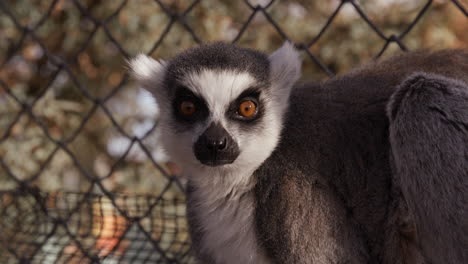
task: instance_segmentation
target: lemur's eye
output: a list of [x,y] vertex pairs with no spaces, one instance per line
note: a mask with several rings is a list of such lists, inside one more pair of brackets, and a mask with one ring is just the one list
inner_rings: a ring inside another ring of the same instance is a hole
[[180,105],[180,111],[182,114],[186,116],[190,116],[195,113],[196,109],[196,107],[194,103],[190,101],[183,101]]
[[239,104],[238,113],[242,116],[248,118],[253,117],[257,112],[257,106],[254,102],[250,100],[246,100]]

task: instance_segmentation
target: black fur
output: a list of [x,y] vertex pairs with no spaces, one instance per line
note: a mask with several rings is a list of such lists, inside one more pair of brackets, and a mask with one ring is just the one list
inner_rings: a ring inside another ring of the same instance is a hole
[[468,179],[468,52],[460,51],[418,52],[405,54],[380,63],[373,63],[347,74],[316,85],[306,84],[296,88],[293,92],[285,126],[279,146],[255,173],[257,184],[255,188],[257,231],[263,246],[276,263],[468,263]]
[[[180,124],[184,124],[185,126],[189,127],[197,122],[203,121],[209,116],[209,111],[206,103],[204,99],[196,95],[187,88],[180,86],[176,88],[174,98],[172,104],[172,113],[175,119],[179,123],[173,128],[177,129]],[[180,111],[181,102],[188,101],[192,102],[195,106],[195,111],[193,115],[187,116],[183,115]]]

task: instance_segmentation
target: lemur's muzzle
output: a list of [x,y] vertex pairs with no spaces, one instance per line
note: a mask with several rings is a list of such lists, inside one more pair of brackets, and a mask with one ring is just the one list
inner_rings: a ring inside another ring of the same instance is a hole
[[219,124],[212,123],[207,129],[198,139],[195,143],[193,147],[194,153],[197,159],[203,164],[210,166],[218,166],[233,163],[240,153],[238,145],[224,128]]

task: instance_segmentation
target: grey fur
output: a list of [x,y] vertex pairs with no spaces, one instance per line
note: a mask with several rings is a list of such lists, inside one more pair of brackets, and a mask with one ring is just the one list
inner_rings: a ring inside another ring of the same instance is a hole
[[[468,231],[466,227],[468,216],[467,210],[468,96],[468,54],[464,51],[442,51],[433,53],[418,52],[401,55],[383,62],[371,64],[318,85],[306,84],[293,90],[289,112],[280,143],[276,150],[256,172],[257,226],[263,245],[278,263],[467,263]],[[408,87],[415,79],[419,81],[419,95],[408,91]],[[420,160],[433,162],[433,167],[421,168]],[[443,91],[434,92],[434,85]],[[386,114],[387,106],[390,117],[390,124]],[[430,73],[413,75],[416,71]],[[434,74],[444,74],[444,78]],[[445,162],[435,162],[439,158]]]
[[[264,83],[265,118],[254,130],[231,132],[228,119],[224,124],[236,141],[248,136],[261,140],[274,131],[281,131],[280,141],[272,137],[274,152],[265,152],[265,146],[257,146],[258,155],[265,155],[266,159],[258,159],[255,164],[245,163],[209,168],[193,165],[183,158],[191,159],[189,153],[182,153],[180,148],[173,153],[184,165],[189,178],[188,203],[188,215],[195,251],[203,263],[468,263],[467,193],[468,155],[468,52],[463,50],[407,53],[382,62],[369,64],[325,82],[299,84],[290,92],[290,85],[298,76],[296,54],[287,48],[269,57],[271,65],[264,73],[270,78],[262,79],[258,70],[251,71],[250,65],[263,65],[249,55],[234,65],[217,59],[212,63],[197,65],[195,72],[202,72],[205,68],[235,72],[247,71],[259,82]],[[190,65],[199,60],[209,62],[208,54],[231,57],[219,49],[220,44],[215,44],[210,51],[210,45],[189,51],[169,62],[170,67],[146,81],[144,73],[134,73],[148,90],[157,89],[148,84],[160,82],[163,72],[167,78],[160,89],[170,89],[168,71],[175,81],[193,70]],[[255,159],[255,149],[246,151],[247,146],[240,144],[240,149]],[[158,100],[172,100],[161,95]],[[194,129],[193,133],[200,133],[203,129]],[[152,90],[156,97],[161,93]],[[169,116],[165,122],[173,122]],[[180,68],[173,65],[186,65]],[[179,144],[190,141],[181,140]]]
[[397,183],[413,216],[421,250],[424,255],[430,263],[466,263],[468,259],[468,164],[468,87],[465,83],[438,75],[419,73],[406,80],[392,97],[388,110],[391,121],[390,130],[390,140],[396,168],[394,175]]

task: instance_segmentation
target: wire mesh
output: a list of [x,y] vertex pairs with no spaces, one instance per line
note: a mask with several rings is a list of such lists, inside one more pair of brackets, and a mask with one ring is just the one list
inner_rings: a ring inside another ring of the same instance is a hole
[[[14,102],[19,109],[12,121],[0,135],[0,144],[13,137],[15,127],[25,116],[33,122],[52,146],[43,162],[27,177],[19,176],[0,151],[0,174],[15,183],[16,188],[0,191],[0,263],[190,263],[195,262],[190,252],[190,243],[185,216],[185,205],[183,196],[166,195],[171,188],[177,188],[183,191],[183,184],[154,159],[150,149],[145,144],[145,139],[157,127],[156,123],[143,135],[137,136],[130,134],[119,124],[107,102],[117,94],[129,80],[127,72],[105,95],[96,95],[80,80],[80,73],[72,68],[80,59],[79,54],[90,46],[98,31],[102,31],[123,58],[128,60],[132,55],[115,37],[107,25],[127,7],[130,0],[123,0],[109,16],[101,18],[92,13],[82,0],[70,0],[71,5],[79,10],[82,20],[90,24],[91,31],[77,51],[65,57],[47,45],[38,34],[40,28],[63,1],[52,0],[41,17],[33,24],[23,24],[6,1],[0,1],[0,14],[10,20],[12,28],[20,32],[21,38],[8,52],[0,69],[17,53],[23,42],[29,39],[42,49],[46,63],[53,65],[54,70],[46,87],[40,90],[32,100],[26,100],[13,92],[7,80],[0,78],[0,95]],[[110,121],[112,125],[128,142],[124,150],[104,176],[98,177],[89,171],[70,145],[78,137],[97,111],[102,112]],[[58,138],[52,129],[36,113],[37,104],[63,73],[68,76],[80,95],[90,104],[89,111],[81,119],[74,133]],[[106,186],[105,180],[113,176],[134,146],[138,146],[151,162],[155,170],[162,174],[165,181],[161,183],[158,194],[146,195],[124,194],[115,192]],[[322,61],[312,49],[329,29],[331,24],[345,6],[351,6],[369,27],[384,43],[376,58],[380,57],[393,42],[403,51],[409,50],[402,41],[433,5],[433,1],[427,1],[418,12],[417,16],[397,34],[386,35],[368,16],[357,1],[341,0],[319,32],[308,41],[294,44],[301,51],[327,75],[331,77],[336,73]],[[73,166],[88,184],[86,190],[79,192],[48,192],[35,185],[35,180],[45,173],[48,165],[59,153],[70,159]],[[155,4],[166,14],[169,21],[158,38],[147,52],[150,56],[162,43],[173,26],[180,25],[196,44],[204,41],[196,32],[196,26],[187,22],[187,18],[202,1],[194,0],[181,12],[174,12],[165,1],[154,0]],[[292,41],[284,27],[270,13],[276,1],[261,1],[261,5],[244,0],[244,4],[250,11],[248,17],[231,41],[237,43],[250,27],[254,27],[255,16],[263,16],[283,39]],[[451,0],[452,4],[468,17],[467,9],[458,0]]]

